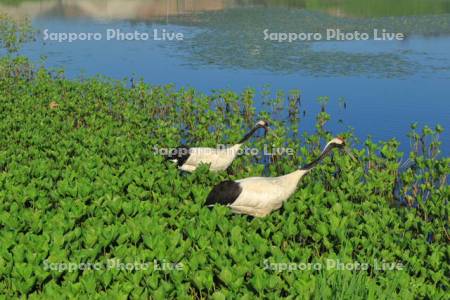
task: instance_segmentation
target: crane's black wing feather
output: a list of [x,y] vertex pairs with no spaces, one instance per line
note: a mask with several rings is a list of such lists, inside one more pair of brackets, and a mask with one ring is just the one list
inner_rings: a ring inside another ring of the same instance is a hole
[[189,147],[185,145],[181,145],[171,151],[165,156],[166,160],[172,160],[176,159],[177,161],[177,166],[182,166],[188,159],[190,155],[190,147]]
[[205,204],[207,206],[217,204],[227,205],[233,203],[238,197],[242,193],[242,188],[239,183],[231,180],[227,180],[222,182],[218,184],[212,189],[207,198]]

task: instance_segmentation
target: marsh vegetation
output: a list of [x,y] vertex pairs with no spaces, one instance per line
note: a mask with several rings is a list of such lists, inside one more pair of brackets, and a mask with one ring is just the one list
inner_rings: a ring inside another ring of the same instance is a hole
[[[266,95],[261,108],[255,109],[255,90],[248,89],[240,93],[222,90],[205,94],[190,88],[175,89],[172,85],[153,85],[140,81],[119,81],[102,77],[79,80],[66,79],[64,71],[49,70],[11,52],[0,59],[0,292],[7,297],[54,298],[69,297],[124,298],[211,298],[215,299],[296,296],[303,298],[371,299],[388,298],[445,298],[449,288],[449,192],[448,179],[450,159],[441,153],[439,136],[445,130],[440,126],[419,128],[413,124],[408,135],[411,144],[407,153],[398,151],[399,143],[395,138],[379,142],[357,138],[351,130],[332,132],[328,125],[333,116],[328,113],[329,98],[323,97],[315,104],[320,110],[315,116],[314,133],[305,133],[304,104],[301,92],[296,90],[286,94]],[[327,159],[303,180],[298,190],[280,210],[264,218],[255,219],[233,214],[225,207],[205,208],[204,202],[212,186],[222,180],[254,176],[276,176],[293,170],[318,154],[325,141],[338,134],[345,136],[357,161],[336,153]],[[263,150],[264,144],[294,149],[295,155],[280,154],[237,157],[227,172],[209,172],[207,166],[200,167],[192,174],[184,174],[153,151],[154,146],[175,147],[182,141],[192,145],[213,146],[237,140],[259,119],[269,120],[274,133],[265,139],[251,139],[249,146]],[[298,264],[326,264],[330,261],[367,263],[370,267],[363,270],[330,269],[289,271],[268,267],[271,263]],[[75,268],[71,270],[45,267],[54,264],[107,264],[112,260],[131,264],[150,263],[151,269],[104,268],[100,270]],[[2,41],[13,38],[8,29],[2,33]],[[403,266],[395,269],[376,267],[381,264]]]

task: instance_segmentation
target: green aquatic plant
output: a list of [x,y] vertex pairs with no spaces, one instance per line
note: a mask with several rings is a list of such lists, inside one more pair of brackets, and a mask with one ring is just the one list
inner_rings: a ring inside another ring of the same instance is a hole
[[20,50],[24,43],[28,42],[34,39],[34,30],[31,25],[31,22],[27,19],[16,20],[12,19],[9,15],[0,12],[0,49],[5,49],[9,53],[15,53]]
[[[308,175],[282,209],[265,218],[255,219],[231,214],[226,207],[205,208],[203,204],[212,186],[223,180],[255,176],[277,176],[293,170],[317,155],[324,138],[329,135],[326,112],[319,112],[317,132],[297,137],[291,134],[297,123],[274,118],[281,113],[276,110],[257,111],[253,104],[254,91],[250,90],[237,94],[231,91],[218,91],[205,95],[193,89],[174,89],[173,85],[155,86],[136,80],[130,88],[129,80],[115,81],[104,78],[94,78],[81,81],[65,79],[64,73],[31,67],[27,60],[2,59],[0,63],[2,74],[0,78],[0,238],[0,293],[6,297],[53,298],[67,297],[122,298],[271,298],[288,297],[353,299],[382,298],[445,298],[449,288],[448,235],[450,190],[447,182],[449,158],[440,153],[439,136],[443,127],[415,129],[411,132],[411,151],[405,155],[399,152],[397,140],[375,142],[369,139],[360,144],[347,132],[340,133],[350,142],[358,162],[354,162],[346,156],[335,153]],[[268,145],[292,148],[295,155],[259,153],[237,157],[229,172],[211,173],[204,165],[188,176],[171,164],[166,164],[154,147],[175,147],[180,140],[214,146],[219,142],[239,139],[248,127],[245,123],[267,118],[274,130],[265,140],[252,139],[248,147],[261,150]],[[327,266],[330,262],[347,264],[366,263],[368,268],[350,270]],[[285,270],[280,266],[318,265],[321,269]],[[297,92],[268,104],[268,108],[296,97]],[[288,115],[289,105],[281,115]]]

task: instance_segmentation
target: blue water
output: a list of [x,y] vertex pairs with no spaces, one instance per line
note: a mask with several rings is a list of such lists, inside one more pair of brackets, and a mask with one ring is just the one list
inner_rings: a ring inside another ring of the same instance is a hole
[[[411,32],[405,41],[369,41],[277,43],[263,40],[262,29],[266,27],[291,30],[313,25],[300,23],[295,26],[278,16],[283,10],[269,8],[255,9],[247,8],[235,9],[223,12],[201,13],[195,22],[185,18],[167,20],[129,21],[65,16],[48,14],[33,17],[33,25],[40,30],[48,29],[52,32],[105,32],[107,28],[117,28],[125,32],[136,30],[150,32],[155,28],[184,33],[184,41],[77,41],[72,43],[41,40],[44,35],[40,34],[38,40],[26,46],[23,52],[37,62],[45,55],[45,66],[64,68],[68,77],[77,78],[100,74],[119,79],[134,77],[152,84],[174,83],[178,87],[190,86],[207,93],[214,89],[230,89],[238,92],[248,87],[254,88],[260,93],[269,86],[271,91],[301,89],[303,107],[307,112],[306,117],[302,122],[302,129],[312,131],[315,115],[320,109],[316,98],[320,96],[330,96],[330,102],[327,108],[333,119],[329,127],[335,134],[351,126],[361,139],[371,136],[376,140],[399,139],[402,145],[401,149],[405,151],[410,147],[406,135],[412,122],[433,127],[437,124],[443,125],[447,131],[441,136],[444,155],[450,154],[450,28],[439,28],[437,34],[433,34],[433,22],[429,30]],[[299,19],[324,18],[326,23],[335,21],[319,13],[311,13],[298,9]],[[274,16],[268,26],[263,15],[272,11]],[[252,11],[252,21],[249,25],[245,18],[247,11]],[[338,103],[340,98],[344,99],[348,107],[344,110]],[[349,26],[358,21],[351,20],[341,26]],[[396,22],[392,27],[403,29]],[[363,22],[354,26],[367,26]],[[418,22],[430,22],[422,18]],[[292,15],[296,9],[289,9]]]

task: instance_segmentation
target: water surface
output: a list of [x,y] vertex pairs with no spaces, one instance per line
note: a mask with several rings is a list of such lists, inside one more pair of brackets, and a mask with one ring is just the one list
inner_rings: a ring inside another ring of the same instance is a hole
[[[212,89],[231,89],[238,92],[248,87],[255,88],[260,93],[265,89],[289,91],[295,89],[301,90],[303,104],[308,114],[302,123],[303,130],[313,130],[314,116],[319,110],[317,97],[330,96],[329,112],[332,116],[331,128],[335,133],[352,126],[362,139],[370,135],[377,139],[398,138],[402,143],[402,149],[408,149],[407,131],[412,122],[431,125],[442,124],[447,130],[442,137],[444,151],[448,156],[450,144],[449,124],[450,116],[450,0],[403,0],[399,1],[377,0],[350,0],[258,1],[210,0],[172,1],[116,0],[0,1],[0,10],[19,18],[29,16],[35,27],[41,30],[38,40],[26,46],[24,52],[38,62],[43,56],[48,67],[63,67],[70,78],[100,74],[119,79],[134,77],[153,84],[174,83],[177,87],[190,86],[209,93]],[[290,43],[265,40],[264,30],[271,32],[311,32],[325,34],[329,28],[350,32],[356,31],[371,33],[376,29],[405,34],[406,39],[402,41],[331,41],[299,41]],[[72,32],[78,33],[99,32],[104,34],[109,29],[118,29],[124,32],[153,32],[153,30],[181,33],[185,36],[182,41],[118,41],[112,40],[64,42],[44,41],[42,32],[46,29],[53,33]],[[340,99],[345,99],[347,110],[342,108]]]

